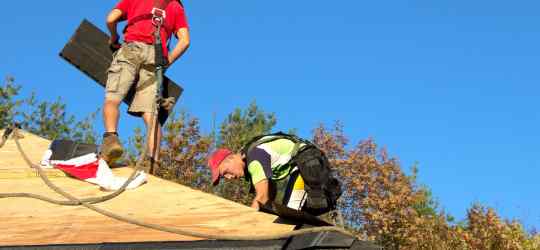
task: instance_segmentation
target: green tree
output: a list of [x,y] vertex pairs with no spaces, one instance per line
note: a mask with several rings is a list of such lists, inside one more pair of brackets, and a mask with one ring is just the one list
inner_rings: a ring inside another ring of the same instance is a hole
[[412,184],[415,185],[419,193],[419,198],[416,204],[413,205],[414,209],[422,216],[430,216],[434,217],[438,215],[438,208],[439,204],[438,203],[433,196],[431,189],[425,185],[420,185],[416,184],[419,171],[418,164],[419,163],[415,163],[412,168],[412,173],[409,177]]
[[[178,114],[172,112],[163,128],[163,135],[161,144],[160,157],[161,166],[155,173],[159,177],[208,192],[212,192],[210,181],[210,172],[206,165],[206,159],[214,139],[212,135],[203,134],[200,130],[200,120],[183,111]],[[145,137],[141,128],[137,127],[133,136],[129,137],[128,159],[131,164],[135,164],[140,155],[145,144]]]
[[90,114],[82,120],[77,120],[75,116],[67,113],[66,108],[66,104],[62,103],[60,98],[53,102],[42,101],[38,101],[34,92],[30,97],[17,99],[21,86],[17,85],[13,77],[7,77],[4,84],[0,88],[0,126],[3,128],[15,122],[19,123],[23,129],[48,139],[69,139],[82,142],[91,143],[96,143],[97,139],[97,135],[93,126],[98,111]]
[[[429,187],[417,184],[418,168],[414,164],[411,175],[405,174],[396,158],[390,157],[384,148],[380,148],[373,139],[364,140],[352,147],[348,147],[349,142],[341,123],[337,122],[328,130],[323,124],[313,131],[313,142],[326,153],[343,186],[344,193],[337,204],[344,223],[340,223],[362,238],[375,241],[386,249],[463,249],[467,250],[478,249],[540,249],[540,236],[535,232],[527,233],[518,221],[504,221],[498,217],[494,210],[475,204],[468,212],[468,216],[465,220],[455,223],[453,217],[441,210]],[[253,197],[249,192],[249,183],[243,180],[223,183],[213,190],[210,184],[210,174],[205,162],[208,152],[212,150],[212,140],[216,131],[204,136],[200,131],[198,120],[182,112],[179,117],[170,119],[164,130],[163,148],[161,154],[163,167],[157,175],[193,187],[198,188],[244,204],[249,205]],[[233,111],[221,125],[218,137],[218,146],[223,146],[238,150],[253,136],[270,132],[276,123],[275,115],[264,112],[253,102],[245,111],[239,108]],[[139,128],[134,138],[130,140],[139,154],[143,144],[143,137]]]
[[191,116],[183,110],[177,118],[175,113],[169,117],[169,121],[165,125],[163,133],[163,144],[160,154],[162,167],[158,171],[157,175],[167,179],[174,180],[179,183],[206,191],[211,190],[209,169],[206,166],[206,160],[214,138],[210,135],[205,135],[201,133],[198,119]]
[[19,107],[24,103],[24,99],[14,99],[18,96],[21,86],[16,85],[14,82],[14,78],[8,76],[0,87],[0,128],[4,128],[10,125],[14,122],[15,118],[20,115]]
[[[255,101],[250,104],[248,108],[244,110],[238,108],[233,111],[221,125],[218,142],[218,147],[226,147],[234,151],[238,151],[252,138],[258,135],[270,133],[277,121],[275,114],[271,113],[267,113],[260,109]],[[225,182],[223,182],[217,187],[217,191],[222,197],[248,205],[250,205],[253,198],[253,194],[249,192],[251,187],[249,182],[243,179]]]
[[245,143],[255,136],[270,132],[275,125],[277,121],[276,117],[274,113],[266,113],[258,107],[254,100],[247,109],[243,110],[238,108],[228,115],[227,119],[222,123],[219,135],[218,144],[221,147],[226,147],[234,151],[237,151],[241,149]]
[[128,139],[128,144],[126,157],[128,161],[131,165],[134,165],[141,155],[142,153],[143,147],[146,143],[145,138],[140,127],[136,127],[134,130],[134,134]]
[[40,102],[36,101],[35,94],[31,94],[33,95],[27,100],[27,104],[32,108],[30,112],[21,114],[23,117],[22,128],[33,133],[49,139],[67,139],[89,143],[96,143],[98,137],[94,130],[93,124],[95,120],[98,111],[92,113],[82,120],[78,121],[77,120],[74,115],[67,114],[66,108],[66,104],[62,103],[60,98],[53,102],[42,101]]

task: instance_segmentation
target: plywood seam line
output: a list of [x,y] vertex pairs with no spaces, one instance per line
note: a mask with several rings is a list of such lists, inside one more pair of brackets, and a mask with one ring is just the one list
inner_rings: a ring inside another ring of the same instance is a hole
[[[312,233],[329,232],[334,232],[352,236],[349,232],[341,228],[334,226],[317,227],[297,230],[283,233],[277,233],[259,236],[235,235],[226,236],[228,235],[203,233],[191,230],[168,227],[156,224],[144,222],[136,219],[121,215],[112,212],[98,207],[88,202],[81,200],[58,187],[53,184],[45,177],[43,180],[49,182],[54,191],[68,199],[72,203],[81,205],[91,210],[108,217],[116,220],[160,231],[172,233],[187,236],[217,240],[238,240],[242,241],[263,240],[274,240]],[[43,169],[38,165],[34,165],[30,160],[24,151],[18,139],[18,129],[14,127],[14,137],[17,148],[28,166],[37,169],[40,176],[45,175]],[[0,196],[0,198],[9,198],[18,197],[33,198],[35,197],[23,196],[16,196],[12,193],[10,197]]]

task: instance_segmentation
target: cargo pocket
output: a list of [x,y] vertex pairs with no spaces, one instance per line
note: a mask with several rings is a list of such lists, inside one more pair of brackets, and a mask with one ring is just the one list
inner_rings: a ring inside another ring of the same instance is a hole
[[136,43],[129,43],[127,44],[126,44],[121,53],[122,53],[120,58],[118,59],[123,60],[124,60],[130,63],[135,64],[140,64],[139,56],[141,53],[141,46]]
[[117,64],[113,64],[108,70],[107,75],[106,92],[109,93],[116,93],[118,92],[121,78],[122,69],[121,65]]

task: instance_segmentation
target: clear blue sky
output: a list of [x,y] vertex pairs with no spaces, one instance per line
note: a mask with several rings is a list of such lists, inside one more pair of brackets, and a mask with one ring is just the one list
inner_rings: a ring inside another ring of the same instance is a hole
[[[466,209],[476,201],[493,207],[506,218],[519,218],[528,226],[540,227],[540,200],[538,196],[540,169],[540,112],[539,87],[540,1],[393,1],[289,1],[233,0],[223,1],[185,0],[192,36],[192,48],[167,74],[185,87],[185,95],[177,107],[184,109],[201,119],[203,130],[210,131],[213,111],[220,122],[234,107],[245,107],[255,98],[265,111],[275,112],[278,117],[278,129],[296,128],[305,137],[321,122],[331,125],[335,120],[341,120],[354,143],[370,136],[400,160],[406,170],[417,160],[420,168],[420,182],[429,186],[444,208],[459,219],[464,217]],[[0,25],[3,34],[0,43],[0,76],[13,75],[24,88],[24,95],[34,90],[42,100],[52,100],[59,96],[68,104],[69,110],[81,117],[101,106],[104,92],[99,86],[58,57],[58,53],[84,17],[104,28],[105,15],[116,1],[59,1],[4,1]],[[142,122],[124,116],[120,132],[126,137]],[[100,119],[97,128],[102,131]],[[296,108],[300,102],[303,109]]]

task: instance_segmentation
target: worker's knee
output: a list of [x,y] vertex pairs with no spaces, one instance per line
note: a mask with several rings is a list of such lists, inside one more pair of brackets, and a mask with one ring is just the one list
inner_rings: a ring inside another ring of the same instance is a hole
[[113,107],[118,107],[120,104],[122,100],[118,98],[105,98],[104,105],[104,106]]
[[[156,115],[149,112],[146,112],[142,114],[142,117],[144,121],[146,126],[149,127],[154,124],[156,123],[157,119]],[[161,126],[158,126],[158,130],[160,127]]]

